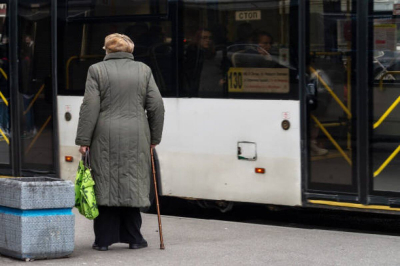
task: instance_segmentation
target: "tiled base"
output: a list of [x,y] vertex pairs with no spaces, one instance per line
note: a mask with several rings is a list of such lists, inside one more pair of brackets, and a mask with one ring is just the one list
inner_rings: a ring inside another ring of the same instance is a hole
[[47,259],[64,257],[72,253],[74,249],[74,231],[75,219],[74,215],[70,209],[29,210],[25,211],[3,207],[0,207],[0,254],[13,257],[20,259]]

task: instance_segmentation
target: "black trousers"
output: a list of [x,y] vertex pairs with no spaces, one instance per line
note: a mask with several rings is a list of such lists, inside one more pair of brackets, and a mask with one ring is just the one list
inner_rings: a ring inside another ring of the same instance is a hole
[[140,231],[142,221],[139,208],[127,207],[116,207],[98,206],[99,212],[99,216],[94,221],[95,242],[99,247],[108,246],[114,243],[138,244],[144,241],[144,239]]

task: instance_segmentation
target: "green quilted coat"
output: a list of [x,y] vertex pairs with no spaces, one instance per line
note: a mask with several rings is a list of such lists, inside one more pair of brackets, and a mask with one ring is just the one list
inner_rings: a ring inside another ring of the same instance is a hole
[[90,146],[92,174],[96,183],[95,189],[97,205],[104,206],[146,207],[150,205],[149,196],[151,172],[150,144],[159,144],[161,140],[164,117],[164,108],[162,98],[155,82],[150,68],[142,63],[134,61],[133,54],[122,52],[107,54],[103,61],[89,67],[84,98],[81,107],[76,140],[76,144],[82,146]]

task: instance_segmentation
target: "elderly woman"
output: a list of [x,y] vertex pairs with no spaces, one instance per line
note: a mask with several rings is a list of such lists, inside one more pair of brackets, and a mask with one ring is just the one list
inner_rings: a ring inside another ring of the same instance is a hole
[[106,37],[104,47],[106,55],[103,61],[91,66],[88,71],[85,93],[81,108],[76,140],[76,144],[81,146],[79,151],[83,154],[90,148],[92,172],[95,183],[95,192],[100,215],[94,220],[95,241],[92,248],[102,251],[108,250],[108,246],[119,242],[129,244],[129,249],[135,249],[147,247],[147,243],[140,231],[142,221],[139,209],[150,205],[149,197],[151,174],[151,159],[150,150],[160,143],[162,134],[164,115],[163,102],[150,68],[145,64],[134,61],[133,52],[134,44],[130,38],[121,34],[111,34]]

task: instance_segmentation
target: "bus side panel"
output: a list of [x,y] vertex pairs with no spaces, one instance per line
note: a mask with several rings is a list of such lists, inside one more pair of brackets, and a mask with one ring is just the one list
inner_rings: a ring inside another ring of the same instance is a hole
[[[299,101],[211,99],[178,99],[166,98],[164,101],[166,110],[163,137],[161,144],[157,147],[161,168],[161,183],[163,195],[215,200],[221,200],[284,205],[301,205]],[[83,97],[71,96],[58,96],[58,106],[60,141],[60,158],[61,178],[74,181],[80,155],[77,147],[74,143],[79,116],[79,111]],[[238,160],[238,143],[243,141],[256,142],[257,161]],[[283,130],[281,124],[284,118],[290,121],[290,130]],[[265,174],[255,174],[255,167],[265,168]],[[65,156],[74,156],[74,162],[65,162]],[[71,113],[71,120],[66,122],[65,115],[66,111]]]
[[[60,174],[62,179],[68,180],[75,181],[75,179],[79,161],[81,157],[79,151],[79,147],[75,145],[75,141],[77,130],[78,123],[79,119],[79,113],[81,104],[83,100],[83,97],[77,96],[58,96],[58,112],[59,130],[60,150],[60,154],[59,158],[60,162]],[[74,159],[73,162],[65,162],[65,156],[73,156]],[[65,115],[68,111],[71,115],[71,120],[69,121],[66,120]]]
[[[185,98],[175,99],[164,99],[166,111],[165,118],[165,125],[161,145],[157,147],[161,168],[161,181],[163,195],[204,199],[287,205],[301,205],[301,181],[300,130],[299,101],[282,100],[189,99]],[[256,161],[238,160],[238,142],[256,142],[257,157]],[[284,130],[281,123],[285,119],[289,120],[290,124],[289,130]],[[265,174],[255,174],[255,167],[265,168]]]

